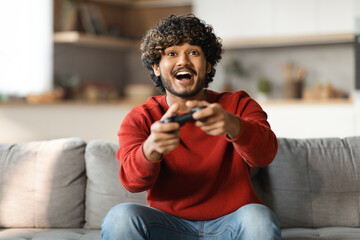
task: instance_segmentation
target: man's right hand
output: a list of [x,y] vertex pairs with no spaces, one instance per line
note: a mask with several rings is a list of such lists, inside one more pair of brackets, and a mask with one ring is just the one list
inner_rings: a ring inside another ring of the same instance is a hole
[[[151,133],[145,142],[144,141],[143,150],[144,156],[150,161],[154,162],[162,159],[162,155],[170,152],[175,149],[178,145],[180,141],[180,126],[177,122],[164,123],[160,123],[160,121],[156,121],[158,122],[153,123],[151,127]],[[179,110],[179,105],[176,103],[174,103],[163,116],[161,120],[171,117],[174,114]]]

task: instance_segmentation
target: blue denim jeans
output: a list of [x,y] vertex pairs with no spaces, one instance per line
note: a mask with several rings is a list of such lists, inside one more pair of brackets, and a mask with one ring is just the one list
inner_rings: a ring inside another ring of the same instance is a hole
[[201,240],[268,240],[275,240],[281,239],[281,233],[277,219],[268,207],[258,204],[249,204],[242,207],[234,212],[216,219],[205,221],[193,221],[182,219],[153,208],[133,203],[122,203],[112,208],[104,219],[102,225],[102,239],[107,240]]

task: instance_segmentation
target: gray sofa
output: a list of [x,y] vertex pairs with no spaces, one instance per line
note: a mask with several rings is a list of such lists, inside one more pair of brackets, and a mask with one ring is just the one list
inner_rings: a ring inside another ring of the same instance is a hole
[[[122,187],[118,177],[118,162],[115,156],[118,147],[116,143],[98,140],[87,143],[78,138],[67,138],[54,140],[13,144],[0,144],[0,239],[15,240],[25,239],[50,240],[101,239],[100,234],[101,221],[111,207],[118,203],[128,201],[146,204],[146,193],[131,194]],[[284,239],[293,239],[360,239],[360,137],[350,137],[343,139],[336,138],[328,139],[279,139],[279,151],[273,163],[264,169],[253,169],[252,178],[255,187],[264,202],[274,210],[280,221]]]

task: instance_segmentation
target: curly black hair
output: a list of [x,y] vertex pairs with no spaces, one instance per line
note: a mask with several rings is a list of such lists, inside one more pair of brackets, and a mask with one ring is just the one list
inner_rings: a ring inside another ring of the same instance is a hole
[[214,34],[212,26],[208,25],[203,21],[193,15],[179,16],[171,15],[171,16],[160,21],[158,25],[148,31],[143,38],[141,45],[141,58],[144,64],[150,72],[150,76],[156,87],[157,87],[164,93],[165,89],[159,76],[156,76],[152,67],[155,64],[160,64],[161,56],[166,48],[176,45],[180,45],[183,43],[200,46],[205,53],[206,61],[211,64],[211,71],[207,74],[207,79],[205,83],[205,87],[208,87],[209,83],[212,82],[216,71],[214,66],[220,61],[222,52],[222,46],[221,39]]

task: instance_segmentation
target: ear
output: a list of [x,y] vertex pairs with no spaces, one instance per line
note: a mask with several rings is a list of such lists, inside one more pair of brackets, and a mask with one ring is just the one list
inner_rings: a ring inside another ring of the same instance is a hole
[[208,75],[211,71],[211,68],[212,66],[208,61],[207,64],[207,68],[206,71]]
[[160,75],[160,69],[159,64],[153,64],[152,67],[154,71],[155,75],[159,77]]

